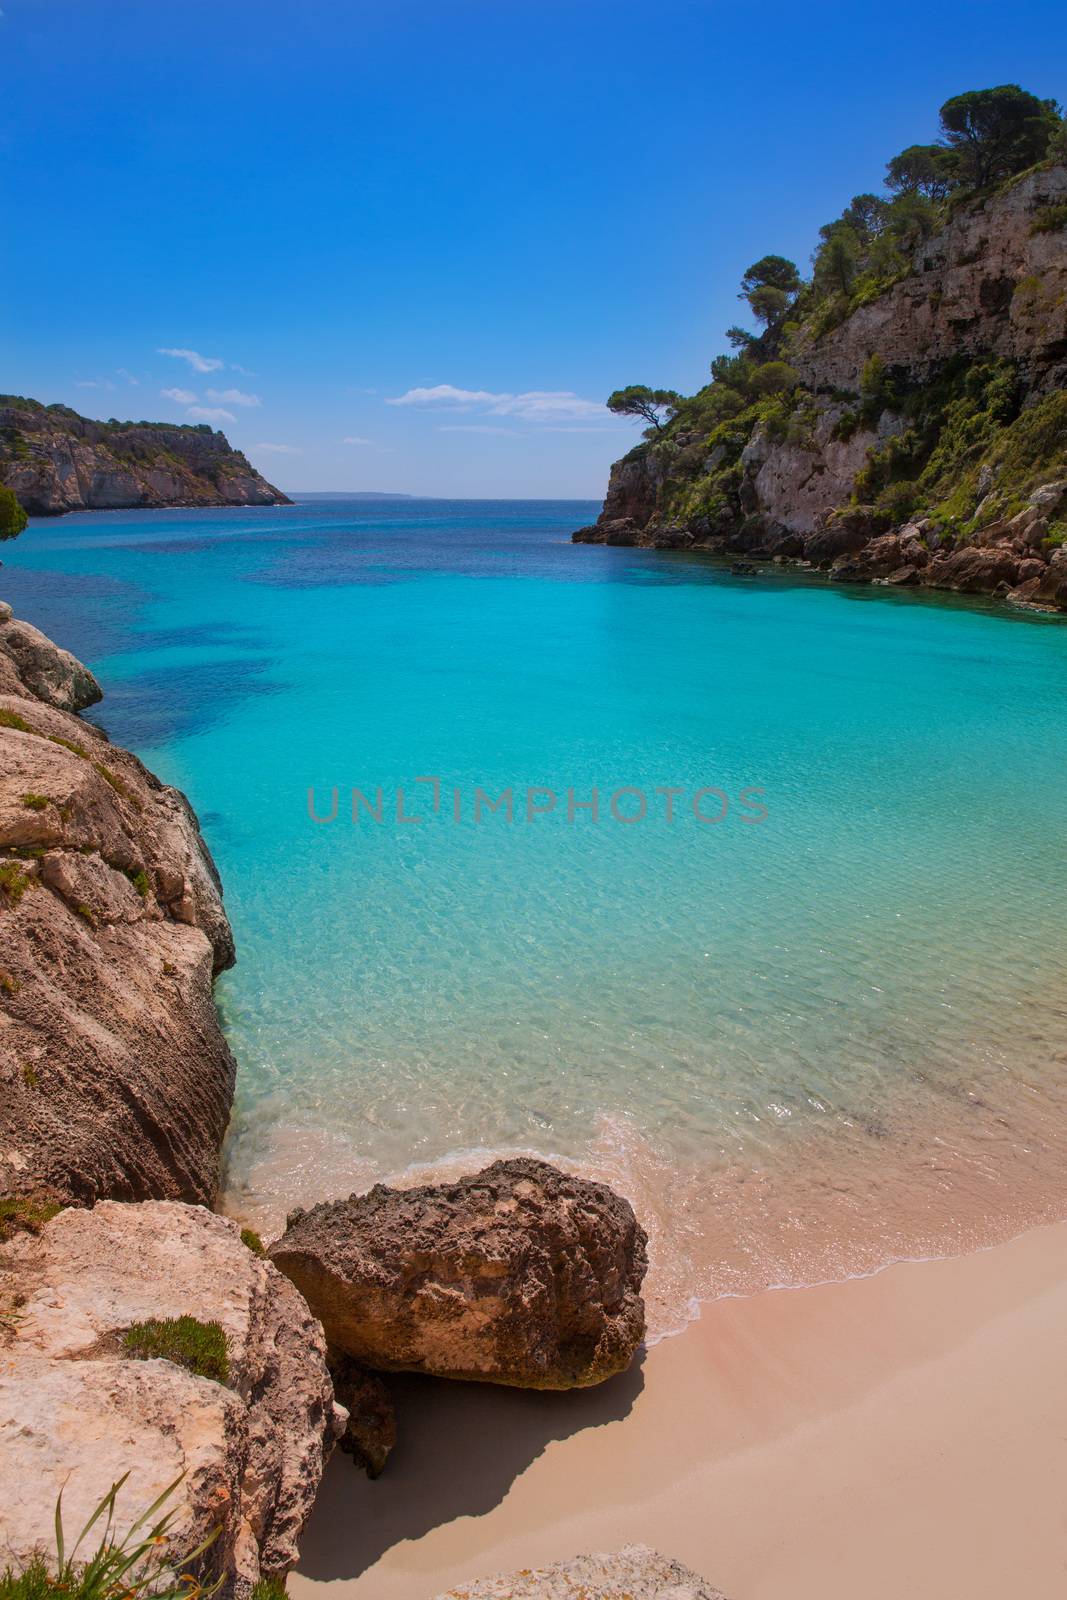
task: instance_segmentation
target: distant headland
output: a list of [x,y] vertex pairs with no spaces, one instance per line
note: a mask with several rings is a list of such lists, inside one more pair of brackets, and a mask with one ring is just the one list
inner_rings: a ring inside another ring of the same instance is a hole
[[61,404],[48,405],[22,396],[0,395],[0,482],[12,491],[29,515],[58,515],[69,511],[288,504],[288,497],[264,478],[222,433],[205,425],[89,419]]

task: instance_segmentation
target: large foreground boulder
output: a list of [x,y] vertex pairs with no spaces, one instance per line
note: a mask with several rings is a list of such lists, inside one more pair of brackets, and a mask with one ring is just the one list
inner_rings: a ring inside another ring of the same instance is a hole
[[691,1570],[643,1545],[629,1545],[613,1555],[589,1554],[548,1566],[474,1581],[437,1596],[435,1600],[725,1600],[720,1592]]
[[502,1161],[457,1182],[398,1191],[379,1185],[367,1193],[292,1214],[286,1234],[269,1251],[274,1262],[299,1288],[324,1326],[329,1344],[366,1367],[546,1389],[593,1385],[627,1368],[644,1334],[644,1310],[640,1289],[646,1269],[646,1238],[629,1204],[604,1185],[565,1174],[541,1161],[522,1158]]
[[[23,1233],[0,1248],[0,1452],[4,1465],[4,1492],[0,1500],[0,1541],[5,1561],[22,1562],[37,1549],[53,1550],[53,1518],[60,1489],[66,1528],[77,1531],[112,1484],[129,1472],[118,1506],[118,1522],[127,1527],[179,1474],[186,1474],[171,1503],[182,1507],[170,1553],[178,1560],[218,1527],[222,1531],[206,1558],[213,1575],[224,1577],[224,1590],[244,1597],[259,1577],[285,1573],[297,1556],[297,1542],[344,1414],[334,1406],[321,1329],[289,1281],[242,1243],[236,1225],[203,1209],[165,1201],[131,1205],[103,1201],[93,1211],[64,1210],[36,1236]],[[123,1338],[134,1323],[191,1316],[201,1323],[218,1323],[226,1340],[222,1382],[164,1358],[133,1359]]]
[[234,1063],[220,1028],[212,997],[213,975],[233,962],[234,950],[217,874],[186,800],[72,711],[100,697],[92,675],[44,636],[0,612],[0,1195],[46,1188],[69,1200],[168,1198],[210,1203],[218,1190],[219,1153],[233,1097]]

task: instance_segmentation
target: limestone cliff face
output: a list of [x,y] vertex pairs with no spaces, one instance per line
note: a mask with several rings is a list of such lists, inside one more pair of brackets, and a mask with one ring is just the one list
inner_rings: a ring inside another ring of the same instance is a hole
[[14,396],[0,396],[0,482],[12,489],[30,515],[49,515],[84,509],[124,509],[161,507],[289,504],[287,497],[264,479],[221,433],[210,428],[148,423],[104,423],[88,419],[63,406],[48,406]]
[[916,377],[929,376],[941,362],[962,355],[993,355],[1019,363],[1035,393],[1067,384],[1067,238],[1062,230],[1030,232],[1044,208],[1067,202],[1067,166],[1059,165],[1027,175],[997,197],[972,204],[915,252],[913,273],[871,303],[856,310],[847,321],[820,340],[803,334],[790,350],[790,362],[813,390],[857,390],[867,357],[877,352],[889,366],[900,366]]
[[44,1188],[72,1200],[167,1198],[211,1202],[217,1190],[219,1152],[233,1096],[234,1064],[220,1028],[212,997],[212,978],[235,958],[216,871],[187,801],[74,713],[101,696],[87,669],[26,624],[13,620],[6,605],[0,612],[0,1194]]
[[[841,581],[869,581],[997,594],[1028,605],[1067,611],[1067,231],[1060,220],[1067,197],[1067,165],[1034,169],[992,197],[971,201],[916,251],[909,273],[827,330],[813,318],[794,332],[784,353],[801,382],[794,392],[727,445],[675,426],[641,444],[614,466],[598,523],[573,535],[577,542],[704,549],[819,567]],[[983,416],[971,401],[976,363],[989,363],[983,382],[1005,392]],[[893,489],[897,448],[915,480],[912,499],[899,505],[878,491]],[[950,428],[956,429],[949,461],[933,491],[924,474]],[[885,380],[881,398],[863,393],[871,357],[878,357]],[[942,410],[933,423],[923,413],[923,393],[944,390]],[[872,464],[885,466],[872,489]]]

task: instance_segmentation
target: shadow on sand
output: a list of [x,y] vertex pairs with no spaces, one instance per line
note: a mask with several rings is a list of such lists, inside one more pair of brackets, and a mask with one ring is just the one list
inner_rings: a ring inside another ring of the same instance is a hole
[[388,1379],[396,1406],[398,1442],[380,1479],[373,1483],[341,1452],[334,1453],[301,1544],[300,1574],[315,1581],[354,1579],[399,1541],[417,1539],[435,1527],[459,1517],[484,1515],[502,1501],[515,1478],[553,1441],[627,1417],[643,1386],[643,1350],[627,1373],[593,1389],[564,1392],[538,1392],[404,1375]]

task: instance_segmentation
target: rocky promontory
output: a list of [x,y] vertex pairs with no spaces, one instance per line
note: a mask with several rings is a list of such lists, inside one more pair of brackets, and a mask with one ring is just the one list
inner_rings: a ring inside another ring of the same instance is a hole
[[51,515],[80,510],[290,504],[288,497],[264,479],[222,433],[207,426],[89,419],[62,405],[48,405],[18,396],[0,396],[0,483],[12,490],[29,515]]
[[187,800],[75,713],[101,697],[89,671],[5,607],[0,610],[0,1125],[0,1196],[46,1191],[58,1200],[170,1198],[211,1203],[217,1192],[220,1150],[233,1095],[234,1067],[212,1000],[213,977],[234,961],[233,942],[214,866]]
[[[611,397],[611,408],[648,419],[644,440],[613,467],[601,517],[573,535],[576,542],[703,551],[821,569],[834,580],[990,594],[1037,608],[1067,611],[1067,199],[1066,126],[1045,105],[1050,133],[1048,158],[978,187],[963,180],[969,168],[950,143],[908,150],[889,164],[890,196],[857,195],[836,222],[823,227],[810,281],[782,256],[768,256],[747,271],[742,292],[763,331],[728,330],[736,353],[712,361],[713,382],[691,397],[636,387]],[[1033,99],[1011,86],[958,98],[1003,107],[1005,98]]]

